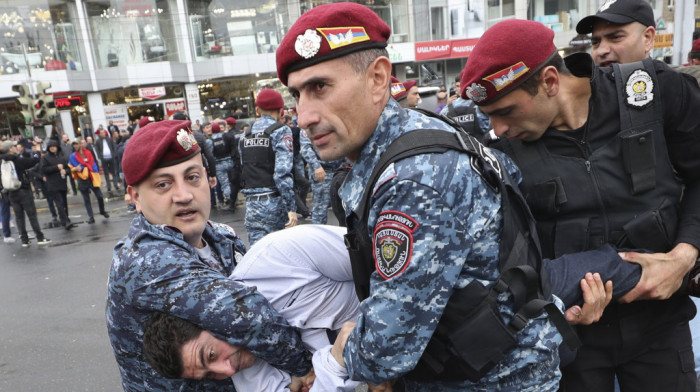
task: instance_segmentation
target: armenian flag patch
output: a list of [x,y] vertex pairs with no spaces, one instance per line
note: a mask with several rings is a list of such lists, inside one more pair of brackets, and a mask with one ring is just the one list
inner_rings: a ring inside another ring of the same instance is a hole
[[490,75],[483,78],[494,85],[497,91],[499,91],[509,85],[520,77],[526,74],[529,70],[525,63],[521,61],[509,67]]
[[323,28],[316,28],[327,41],[331,50],[341,47],[356,43],[371,40],[363,26],[357,27],[345,27]]

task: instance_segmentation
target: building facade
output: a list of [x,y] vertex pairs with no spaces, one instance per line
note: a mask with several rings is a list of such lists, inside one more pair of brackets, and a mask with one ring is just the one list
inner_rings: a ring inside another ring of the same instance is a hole
[[[111,121],[124,129],[128,121],[148,114],[161,120],[180,110],[187,111],[193,121],[232,116],[239,118],[254,117],[254,95],[263,87],[279,88],[291,107],[293,102],[276,78],[275,52],[283,36],[302,13],[329,0],[1,0],[0,5],[0,134],[18,135],[27,132],[11,85],[41,81],[50,82],[59,112],[54,126],[71,135],[79,135],[84,122],[90,122],[94,129]],[[473,46],[485,29],[504,19],[517,18],[541,21],[556,32],[556,45],[565,53],[586,49],[587,38],[576,36],[575,26],[582,17],[595,12],[599,0],[367,0],[358,2],[370,7],[391,26],[393,32],[388,47],[397,77],[402,80],[417,79],[421,86],[450,85],[464,66]],[[672,31],[671,2],[657,0],[651,4],[664,27]],[[668,55],[668,49],[661,49],[660,55]],[[700,17],[694,4],[696,18]]]

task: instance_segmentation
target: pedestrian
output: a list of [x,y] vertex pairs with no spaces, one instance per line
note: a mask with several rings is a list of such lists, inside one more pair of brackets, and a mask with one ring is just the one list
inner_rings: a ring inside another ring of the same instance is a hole
[[[0,144],[0,160],[10,162],[14,165],[17,177],[21,183],[20,187],[15,190],[7,190],[7,196],[14,212],[17,229],[19,233],[22,247],[29,247],[30,243],[26,228],[25,213],[29,222],[36,237],[38,245],[46,245],[52,242],[46,238],[40,228],[39,224],[34,200],[29,182],[27,178],[26,171],[30,169],[39,163],[39,159],[36,155],[32,157],[19,156],[15,146],[16,142],[10,141],[5,141]],[[38,147],[33,146],[34,150]],[[3,230],[5,225],[3,222]]]
[[123,168],[129,194],[136,205],[138,213],[131,223],[129,234],[116,245],[109,276],[106,312],[108,333],[120,371],[123,388],[127,391],[171,391],[184,390],[231,391],[231,382],[186,382],[164,378],[148,365],[142,353],[142,336],[145,322],[157,311],[183,318],[227,339],[233,345],[246,347],[250,352],[294,376],[305,376],[311,368],[310,358],[295,329],[284,320],[257,291],[228,279],[237,260],[245,253],[245,245],[231,227],[210,221],[209,188],[199,146],[189,130],[190,121],[166,120],[147,125],[139,129],[129,141],[123,159]]
[[101,164],[103,171],[108,192],[111,192],[112,183],[117,191],[120,189],[118,181],[118,177],[116,169],[116,155],[117,157],[116,145],[108,131],[103,129],[97,131],[97,139],[94,146],[97,154],[97,158]]
[[67,205],[67,193],[66,176],[68,172],[68,158],[63,156],[60,150],[60,143],[54,139],[49,139],[47,146],[47,154],[42,157],[39,165],[41,174],[45,179],[47,191],[50,195],[46,200],[53,203],[61,225],[65,230],[70,230],[76,226],[70,221],[66,207]]
[[108,126],[107,129],[109,137],[113,137],[111,136],[114,135],[115,131],[118,135],[119,134],[119,130],[118,126],[113,123],[113,120],[109,120]]
[[[695,153],[700,144],[700,90],[693,80],[670,70],[665,64],[647,58],[638,41],[630,44],[645,58],[642,62],[598,68],[587,53],[574,54],[562,60],[553,42],[554,33],[538,22],[511,20],[493,25],[479,40],[462,75],[462,96],[473,100],[491,119],[495,134],[502,139],[499,147],[510,154],[524,174],[521,188],[536,219],[543,255],[551,258],[595,248],[607,243],[631,249],[649,249],[652,253],[625,252],[623,258],[642,265],[643,273],[640,283],[618,303],[608,306],[599,323],[578,328],[583,343],[574,362],[563,369],[562,385],[568,391],[612,390],[615,376],[623,390],[648,391],[695,391],[695,380],[688,321],[696,312],[684,289],[675,295],[698,256],[700,217],[696,193],[700,184],[700,160]],[[631,23],[634,13],[618,11],[640,3],[632,0],[614,3],[607,8],[619,23]],[[515,36],[530,44],[525,48],[501,38]],[[631,53],[616,51],[616,61],[624,61]],[[614,59],[606,54],[601,65]]]
[[100,214],[109,219],[109,215],[105,208],[103,195],[100,188],[101,180],[98,167],[94,157],[86,148],[87,144],[86,140],[81,140],[81,142],[73,141],[73,147],[75,151],[70,157],[68,164],[71,170],[72,175],[78,183],[78,187],[82,195],[87,214],[89,218],[87,224],[94,224],[95,222],[93,211],[90,198],[90,191],[93,192],[97,200]]
[[[390,27],[368,8],[354,3],[333,3],[316,7],[302,15],[290,29],[277,50],[277,75],[296,100],[299,127],[304,128],[323,161],[347,157],[354,163],[340,190],[346,214],[356,290],[361,297],[361,314],[356,325],[347,324],[341,329],[332,351],[334,358],[347,369],[351,379],[364,380],[375,385],[402,377],[407,391],[507,390],[512,391],[555,391],[559,382],[557,349],[563,338],[546,315],[529,320],[511,341],[513,346],[499,348],[507,339],[493,338],[503,320],[511,320],[516,310],[507,293],[496,300],[499,305],[483,311],[492,326],[484,324],[485,318],[462,318],[468,313],[458,310],[459,304],[483,310],[486,303],[477,304],[494,285],[499,276],[499,250],[502,245],[504,254],[511,250],[512,241],[502,235],[503,221],[513,215],[502,213],[502,201],[507,195],[492,188],[503,189],[506,173],[516,174],[516,167],[503,156],[480,148],[466,136],[473,148],[420,154],[396,161],[372,175],[382,155],[396,139],[430,133],[430,139],[462,140],[455,128],[440,119],[421,112],[403,109],[390,95],[391,64],[386,48]],[[476,346],[492,353],[500,352],[496,361],[478,356]],[[337,32],[353,31],[352,38],[338,41]],[[472,366],[470,360],[499,363],[492,366]],[[525,239],[531,251],[536,247],[533,238]],[[560,321],[562,316],[556,309],[549,316]],[[510,186],[507,194],[517,196],[517,190]],[[530,237],[522,226],[519,235]],[[448,331],[459,341],[451,343]]]
[[[439,114],[442,110],[447,104],[447,92],[445,91],[440,91],[436,94],[437,104],[437,105],[434,111]],[[446,86],[442,86],[443,89]]]
[[88,137],[93,137],[94,133],[94,131],[92,128],[90,123],[88,122],[87,122],[83,124],[83,128],[81,131],[81,137],[84,139]]
[[12,237],[11,228],[11,217],[9,197],[9,192],[4,191],[4,188],[0,193],[0,216],[2,225],[3,241],[5,243],[15,243],[16,239]]
[[301,153],[301,129],[294,125],[291,115],[284,115],[284,124],[291,128],[293,141],[293,172],[296,210],[299,216],[303,219],[311,217],[311,212],[307,206],[306,201],[311,185],[305,172],[306,163]]
[[291,129],[279,121],[282,115],[284,102],[280,93],[271,89],[262,89],[255,100],[257,114],[261,116],[249,130],[244,133],[239,146],[242,169],[243,193],[246,198],[246,208],[245,225],[248,235],[250,247],[265,234],[297,225],[296,206],[292,171],[293,167],[293,139]]

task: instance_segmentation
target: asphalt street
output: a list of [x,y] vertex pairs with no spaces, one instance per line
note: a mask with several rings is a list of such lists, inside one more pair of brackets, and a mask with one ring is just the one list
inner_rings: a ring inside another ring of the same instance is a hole
[[[59,228],[43,229],[51,219],[45,201],[37,200],[39,220],[46,237],[52,240],[51,245],[37,246],[34,239],[30,248],[21,248],[19,239],[15,244],[0,243],[0,391],[10,392],[37,391],[71,392],[78,391],[121,391],[118,371],[107,336],[104,313],[107,278],[114,246],[127,232],[134,214],[127,212],[124,202],[118,196],[105,204],[111,216],[108,220],[96,214],[96,224],[88,225],[82,197],[69,196],[69,215],[77,227],[70,231]],[[243,226],[244,208],[240,206],[234,214],[213,209],[211,219],[232,225],[247,242],[247,235]],[[335,220],[330,213],[329,224],[336,224]],[[97,213],[97,206],[93,196],[93,208]],[[17,230],[13,228],[13,236],[17,237]]]

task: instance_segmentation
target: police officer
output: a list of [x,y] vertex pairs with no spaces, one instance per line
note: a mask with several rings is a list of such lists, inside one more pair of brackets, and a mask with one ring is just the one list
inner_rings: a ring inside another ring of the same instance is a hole
[[221,186],[225,201],[221,209],[228,211],[232,211],[235,206],[235,201],[231,197],[231,188],[230,179],[233,168],[233,161],[232,157],[237,147],[235,137],[231,132],[222,132],[221,127],[218,122],[212,122],[211,125],[212,137],[211,135],[212,151],[216,161],[216,174],[218,182]]
[[246,197],[246,210],[245,225],[251,245],[268,233],[297,225],[297,219],[292,170],[293,166],[293,142],[291,129],[279,121],[282,115],[284,102],[280,93],[271,89],[262,89],[255,100],[256,111],[261,117],[251,128],[244,133],[239,146],[242,165],[242,178],[244,185],[243,193]]
[[186,384],[181,380],[169,380],[158,375],[145,361],[141,351],[144,322],[156,311],[165,312],[190,321],[226,338],[231,344],[247,346],[250,351],[277,367],[297,376],[305,375],[310,370],[310,358],[298,335],[259,293],[227,279],[233,269],[235,260],[245,249],[244,243],[229,226],[209,221],[209,187],[199,147],[189,129],[190,121],[167,120],[147,125],[137,131],[127,145],[123,158],[123,170],[129,193],[139,213],[131,223],[129,234],[116,245],[109,276],[106,312],[108,334],[121,374],[124,391],[157,391],[198,390],[229,391],[232,387],[230,381]]
[[[647,391],[695,391],[695,379],[688,321],[696,312],[684,289],[677,293],[685,275],[696,262],[700,241],[700,160],[695,152],[700,148],[700,90],[693,80],[670,70],[665,64],[648,59],[627,65],[597,68],[588,54],[574,54],[562,61],[552,41],[555,33],[538,22],[511,20],[494,25],[480,38],[462,75],[462,96],[473,100],[491,119],[496,135],[507,138],[501,147],[511,155],[523,172],[522,190],[536,218],[544,257],[553,257],[594,248],[606,242],[620,247],[649,249],[649,254],[626,252],[624,259],[641,264],[643,271],[640,283],[622,299],[630,304],[610,304],[599,323],[578,328],[583,345],[573,363],[564,369],[563,386],[568,391],[612,390],[615,375],[624,390]],[[500,37],[517,35],[530,44],[527,48],[503,41]],[[605,4],[612,10],[619,4],[632,5],[632,1]]]
[[[472,381],[463,373],[443,374],[431,378],[423,376],[436,368],[420,360],[433,335],[441,337],[446,330],[436,328],[442,317],[455,315],[454,310],[445,311],[452,295],[492,287],[499,274],[498,259],[502,225],[501,197],[470,164],[473,155],[452,150],[441,153],[424,153],[396,161],[381,172],[377,182],[369,183],[370,177],[382,154],[394,140],[423,128],[438,136],[458,138],[455,129],[446,123],[418,112],[403,109],[390,95],[391,62],[385,49],[391,30],[371,9],[355,3],[339,3],[318,6],[302,15],[290,29],[277,51],[278,76],[297,101],[298,123],[307,133],[322,160],[327,161],[347,157],[355,163],[340,191],[348,216],[348,227],[354,231],[365,230],[368,234],[357,241],[369,242],[371,256],[362,266],[373,265],[366,276],[354,275],[356,285],[366,278],[370,290],[357,290],[365,295],[357,325],[349,324],[343,327],[333,348],[334,358],[346,366],[351,378],[377,384],[405,376],[407,391],[509,390],[514,391],[555,391],[559,381],[557,348],[562,339],[550,319],[543,316],[532,319],[517,335],[515,347],[507,352],[497,366]],[[498,314],[491,320],[512,319],[514,311],[507,293],[498,298]],[[516,169],[507,159],[501,159],[489,151],[483,150],[493,164],[514,174]],[[355,216],[367,187],[370,196],[366,219]],[[466,348],[456,343],[446,348],[448,359],[462,356],[448,353]],[[439,365],[452,366],[440,357]],[[480,341],[468,339],[467,347]],[[492,331],[483,331],[483,336],[491,336]],[[470,332],[481,330],[476,325]]]
[[331,204],[330,195],[330,186],[335,172],[340,169],[344,162],[344,158],[331,161],[322,161],[314,148],[305,131],[301,130],[300,137],[301,154],[308,165],[308,175],[311,180],[311,184],[313,203],[313,207],[311,216],[313,224],[327,224],[328,210]]
[[480,140],[488,140],[491,127],[491,123],[489,117],[482,112],[471,100],[459,97],[448,104],[440,111],[440,115],[444,115],[456,121],[466,132]]

